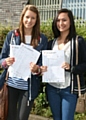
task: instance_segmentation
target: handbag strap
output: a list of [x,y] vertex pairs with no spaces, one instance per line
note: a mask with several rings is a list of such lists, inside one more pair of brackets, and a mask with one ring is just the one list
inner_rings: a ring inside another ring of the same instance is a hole
[[[11,36],[11,39],[10,44],[12,45],[16,45],[14,31]],[[6,75],[5,80],[7,80],[9,76],[9,72],[8,69]]]
[[8,80],[9,74],[8,69],[6,75],[5,80]]
[[[78,63],[78,36],[76,36],[76,66]],[[79,75],[77,75],[77,79],[78,89],[78,95],[81,96],[80,83]]]

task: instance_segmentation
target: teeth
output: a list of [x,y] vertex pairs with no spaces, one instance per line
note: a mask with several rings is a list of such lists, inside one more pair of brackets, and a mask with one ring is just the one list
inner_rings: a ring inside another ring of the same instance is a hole
[[60,27],[60,29],[64,29],[64,27]]

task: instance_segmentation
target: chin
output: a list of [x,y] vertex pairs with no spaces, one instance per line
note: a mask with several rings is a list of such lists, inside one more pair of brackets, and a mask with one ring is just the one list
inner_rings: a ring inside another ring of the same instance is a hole
[[24,28],[28,29],[32,29],[32,27],[25,26],[27,27]]

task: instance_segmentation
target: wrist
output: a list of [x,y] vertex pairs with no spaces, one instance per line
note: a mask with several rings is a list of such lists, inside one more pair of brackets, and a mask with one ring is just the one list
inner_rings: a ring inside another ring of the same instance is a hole
[[36,73],[37,75],[41,74],[41,69],[39,65]]
[[2,63],[2,67],[7,68],[8,66],[6,62],[6,61],[5,59]]

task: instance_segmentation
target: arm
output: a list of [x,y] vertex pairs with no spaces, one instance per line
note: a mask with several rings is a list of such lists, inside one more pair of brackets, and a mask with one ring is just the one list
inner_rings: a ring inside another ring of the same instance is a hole
[[0,63],[3,68],[7,68],[10,64],[9,62],[10,58],[9,55],[10,47],[10,43],[12,32],[9,32],[7,35],[3,45],[2,50],[0,56]]
[[32,63],[31,61],[30,66],[30,68],[33,75],[40,75],[42,71],[41,69],[42,61],[42,50],[46,50],[47,49],[47,45],[48,41],[46,37],[46,35],[45,37],[42,33],[40,37],[41,37],[41,40],[39,46],[35,49],[41,52],[41,54],[37,62],[37,64]]
[[83,38],[82,37],[78,37],[78,45],[79,43],[78,47],[79,45],[78,52],[78,65],[73,66],[71,69],[72,73],[77,74],[81,74],[85,72],[86,72],[86,44]]

